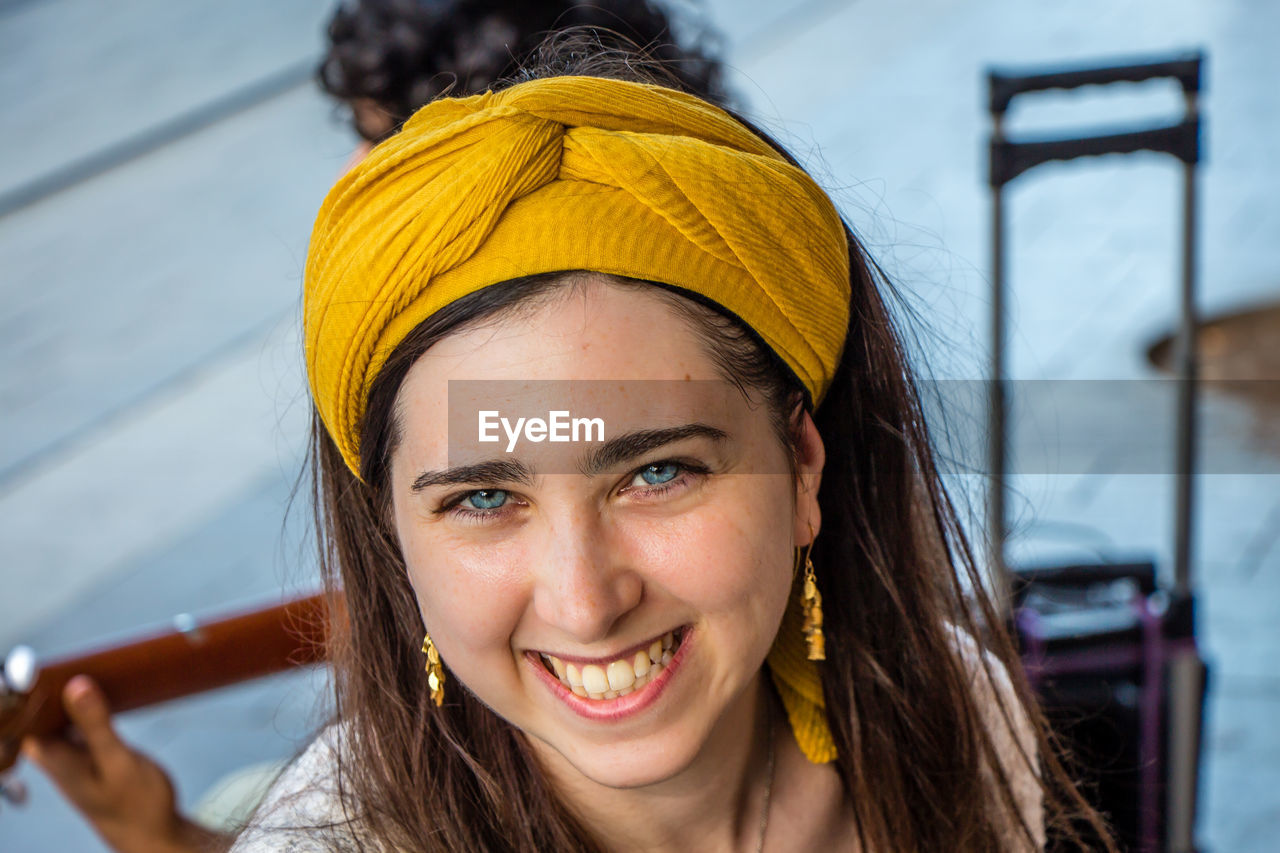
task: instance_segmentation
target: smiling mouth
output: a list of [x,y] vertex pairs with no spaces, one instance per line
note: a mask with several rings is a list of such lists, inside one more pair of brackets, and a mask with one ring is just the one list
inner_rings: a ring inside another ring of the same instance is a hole
[[669,665],[684,636],[685,628],[680,628],[666,634],[632,655],[601,664],[582,665],[565,662],[553,655],[540,653],[539,658],[548,672],[557,677],[564,686],[580,697],[604,701],[627,695],[643,687],[658,677],[665,667]]

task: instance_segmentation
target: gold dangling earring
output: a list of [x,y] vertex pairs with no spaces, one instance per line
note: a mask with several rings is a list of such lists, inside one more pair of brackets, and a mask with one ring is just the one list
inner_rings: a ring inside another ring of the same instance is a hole
[[815,661],[825,660],[825,639],[822,628],[823,623],[822,602],[821,595],[817,587],[814,567],[810,555],[812,545],[812,527],[810,527],[811,541],[805,548],[803,594],[802,600],[804,615],[803,632],[806,639],[808,660]]
[[443,704],[445,675],[439,655],[428,633],[423,640],[422,651],[427,656],[427,662],[425,666],[431,698],[438,707]]

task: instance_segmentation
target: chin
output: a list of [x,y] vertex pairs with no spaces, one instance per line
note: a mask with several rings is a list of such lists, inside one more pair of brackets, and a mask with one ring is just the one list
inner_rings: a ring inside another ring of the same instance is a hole
[[572,748],[556,749],[579,774],[602,786],[617,789],[639,788],[663,782],[678,775],[692,763],[698,752],[696,746],[682,744],[682,738],[655,735],[640,742],[606,746],[575,744]]

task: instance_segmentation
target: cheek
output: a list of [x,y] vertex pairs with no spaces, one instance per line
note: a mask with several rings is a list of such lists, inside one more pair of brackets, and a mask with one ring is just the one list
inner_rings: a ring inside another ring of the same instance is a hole
[[510,636],[526,609],[528,597],[527,576],[521,569],[527,565],[528,556],[520,541],[504,542],[480,548],[411,532],[402,538],[409,575],[424,622],[444,657],[458,660],[508,649]]
[[744,605],[755,619],[780,606],[789,590],[791,569],[789,479],[762,475],[725,476],[714,498],[675,518],[647,524],[625,525],[626,546],[649,581],[704,612],[742,612]]

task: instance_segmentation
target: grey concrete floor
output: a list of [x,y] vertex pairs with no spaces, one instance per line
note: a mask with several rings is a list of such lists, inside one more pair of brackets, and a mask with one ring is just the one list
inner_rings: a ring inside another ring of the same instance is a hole
[[[318,55],[329,2],[0,0],[0,295],[0,581],[0,649],[21,641],[52,654],[196,610],[216,610],[311,585],[304,523],[285,512],[301,451],[306,406],[295,332],[301,264],[314,211],[352,146],[348,133],[305,77],[305,64]],[[920,361],[930,377],[972,379],[984,375],[988,219],[982,70],[986,64],[1086,59],[1200,46],[1208,50],[1206,162],[1201,178],[1201,308],[1211,314],[1280,298],[1280,161],[1273,155],[1280,124],[1279,4],[1246,0],[1032,0],[794,0],[713,0],[706,11],[727,36],[727,58],[747,110],[816,170],[914,311]],[[1140,380],[1155,377],[1144,350],[1175,323],[1177,168],[1153,156],[1054,167],[1010,187],[1011,375],[1020,380]],[[1207,734],[1200,836],[1212,851],[1271,851],[1280,828],[1280,629],[1280,480],[1273,455],[1242,440],[1199,481],[1194,568],[1204,601],[1200,629],[1215,667]],[[1025,469],[1016,481],[1014,554],[1027,560],[1144,553],[1169,565],[1172,517],[1171,469],[1126,474],[1101,437],[1094,458]],[[170,765],[186,803],[231,769],[293,752],[323,709],[321,676],[301,674],[123,717],[124,732]],[[22,771],[34,794],[27,810],[0,812],[0,849],[18,851],[103,849],[35,773]],[[1157,86],[1084,100],[1056,97],[1010,115],[1016,129],[1170,114],[1177,100]],[[1039,447],[1093,436],[1091,424],[1070,407],[1026,428]],[[1230,414],[1231,401],[1207,398],[1205,409]],[[972,491],[971,477],[955,476],[956,492]]]

